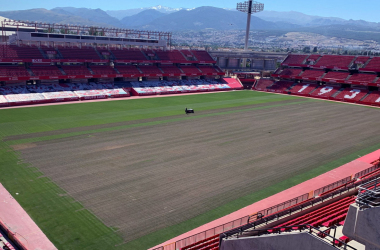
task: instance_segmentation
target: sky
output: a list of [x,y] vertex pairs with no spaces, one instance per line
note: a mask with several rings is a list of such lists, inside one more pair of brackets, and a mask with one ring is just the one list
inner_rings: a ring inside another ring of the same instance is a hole
[[[36,8],[40,8],[51,9],[55,7],[83,7],[95,9],[99,8],[103,10],[121,10],[155,6],[160,5],[175,8],[183,7],[188,8],[192,8],[204,6],[210,6],[224,8],[235,8],[237,2],[246,0],[206,0],[208,1],[200,0],[185,1],[163,0],[110,0],[106,1],[102,0],[67,0],[63,1],[47,0],[0,0],[0,11],[17,10]],[[378,14],[380,7],[380,0],[321,0],[317,1],[283,0],[258,0],[265,4],[265,10],[280,11],[298,11],[310,15],[314,15],[326,17],[338,17],[346,19],[362,20],[374,22],[380,22],[380,15]]]

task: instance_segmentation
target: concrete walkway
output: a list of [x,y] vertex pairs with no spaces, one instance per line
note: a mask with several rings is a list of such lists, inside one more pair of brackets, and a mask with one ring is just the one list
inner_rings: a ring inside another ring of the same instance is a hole
[[[53,250],[57,249],[50,241],[46,236],[25,211],[5,188],[0,183],[0,219],[2,223],[6,225],[6,226],[28,250]],[[41,211],[42,214],[45,211]]]

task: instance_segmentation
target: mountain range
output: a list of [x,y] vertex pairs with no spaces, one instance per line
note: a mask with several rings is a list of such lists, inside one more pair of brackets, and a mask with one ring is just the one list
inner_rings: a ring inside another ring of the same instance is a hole
[[[83,8],[63,7],[59,7],[49,10],[43,8],[26,10],[12,11],[0,11],[0,16],[16,20],[26,20],[50,23],[73,24],[93,26],[113,27],[135,29],[169,31],[204,30],[208,29],[223,30],[238,30],[245,29],[246,21],[246,14],[235,10],[204,6],[192,9],[178,8],[177,9],[158,5],[153,7],[136,9],[122,10],[107,10]],[[349,20],[333,17],[324,17],[308,15],[298,12],[293,11],[289,12],[263,11],[252,16],[251,30],[268,30],[310,32],[332,36],[337,33],[346,37],[355,37],[361,39],[378,39],[380,28],[380,24],[361,20]],[[365,33],[364,36],[359,35]]]

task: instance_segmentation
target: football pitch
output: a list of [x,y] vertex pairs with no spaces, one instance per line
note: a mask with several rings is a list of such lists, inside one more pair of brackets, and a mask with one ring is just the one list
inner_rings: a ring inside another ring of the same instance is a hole
[[[11,194],[20,193],[15,198],[27,212],[58,249],[146,249],[203,224],[330,170],[365,154],[380,148],[380,109],[298,97],[251,91],[235,91],[220,93],[73,104],[0,110],[0,181]],[[195,109],[195,114],[185,115],[185,107]]]

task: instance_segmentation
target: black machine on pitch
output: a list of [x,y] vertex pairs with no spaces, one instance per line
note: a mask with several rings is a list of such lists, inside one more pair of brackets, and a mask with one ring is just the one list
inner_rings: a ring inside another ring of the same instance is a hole
[[185,111],[186,114],[193,113],[195,112],[193,111],[195,110],[186,108]]

